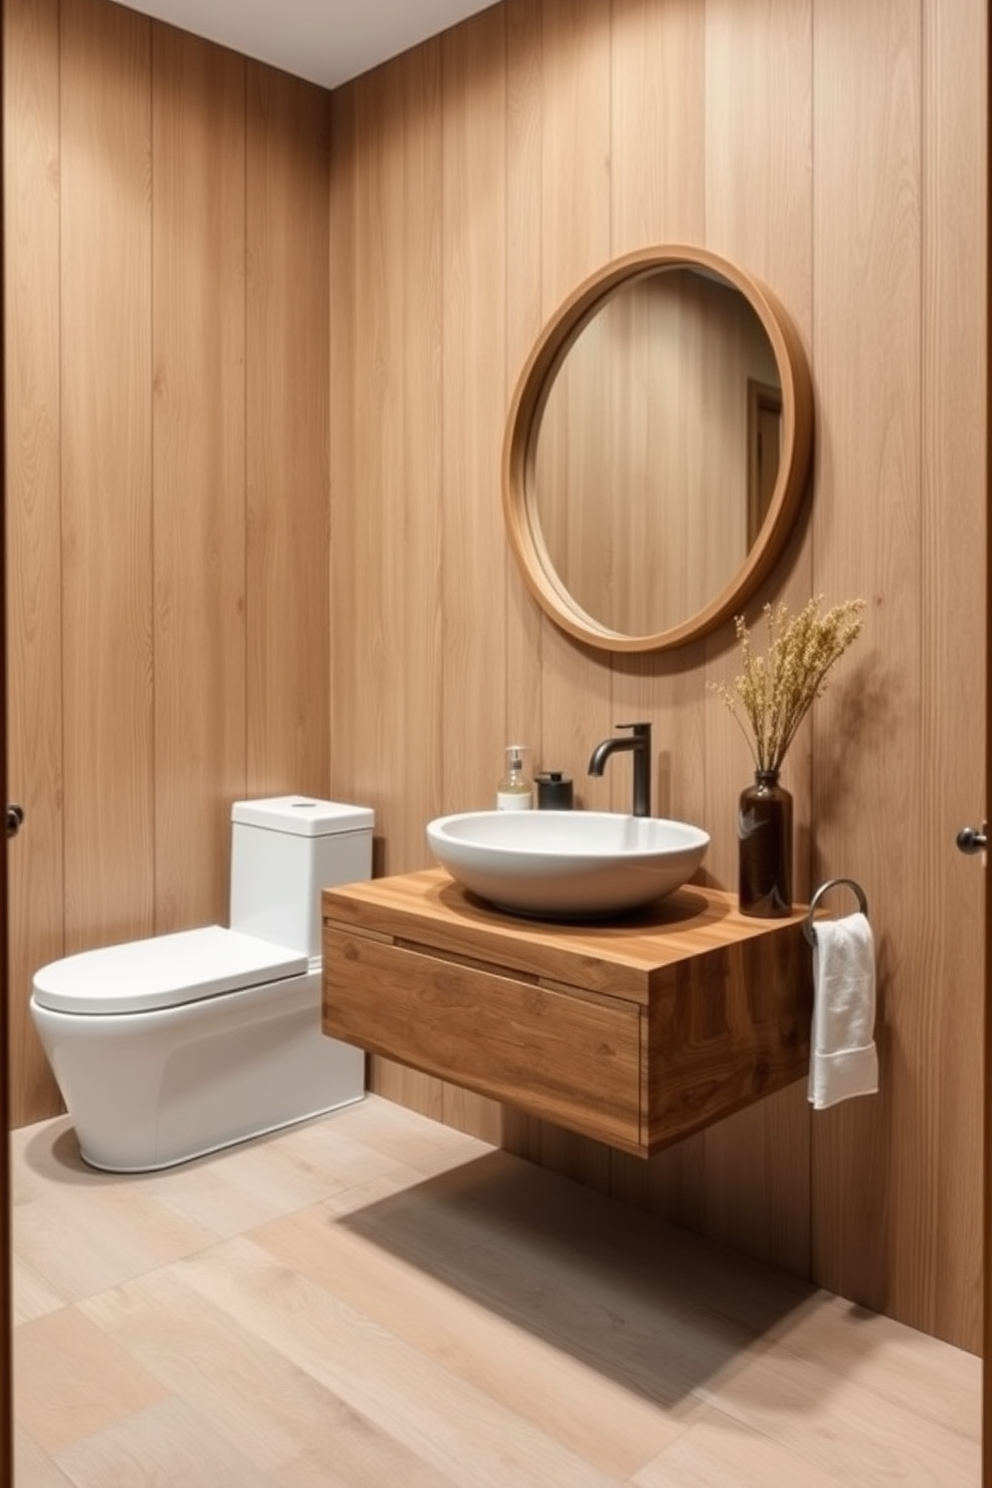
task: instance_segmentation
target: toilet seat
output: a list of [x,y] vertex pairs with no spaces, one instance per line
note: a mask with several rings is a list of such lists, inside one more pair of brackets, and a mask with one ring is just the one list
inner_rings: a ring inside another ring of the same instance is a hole
[[39,1006],[58,1012],[81,1015],[122,1014],[170,1008],[304,974],[308,968],[307,956],[251,936],[215,925],[77,953],[41,968],[34,977],[34,997]]

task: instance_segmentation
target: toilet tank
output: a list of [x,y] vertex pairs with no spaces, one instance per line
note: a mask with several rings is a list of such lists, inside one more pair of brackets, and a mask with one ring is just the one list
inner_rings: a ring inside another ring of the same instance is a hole
[[289,795],[232,804],[231,928],[314,957],[321,953],[321,889],[369,879],[371,873],[373,814],[372,809],[304,796]]

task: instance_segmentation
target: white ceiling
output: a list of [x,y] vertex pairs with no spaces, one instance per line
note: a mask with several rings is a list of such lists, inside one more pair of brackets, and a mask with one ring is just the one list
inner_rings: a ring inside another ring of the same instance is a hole
[[493,0],[125,0],[128,7],[328,88],[333,88],[493,4]]

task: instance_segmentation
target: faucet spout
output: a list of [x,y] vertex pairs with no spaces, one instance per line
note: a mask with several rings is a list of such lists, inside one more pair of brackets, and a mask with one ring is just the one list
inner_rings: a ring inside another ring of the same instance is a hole
[[603,775],[607,760],[616,752],[633,752],[633,792],[632,815],[645,817],[650,816],[651,724],[646,722],[631,724],[617,724],[617,729],[631,729],[631,734],[608,738],[597,745],[593,751],[588,768],[589,775],[599,777]]

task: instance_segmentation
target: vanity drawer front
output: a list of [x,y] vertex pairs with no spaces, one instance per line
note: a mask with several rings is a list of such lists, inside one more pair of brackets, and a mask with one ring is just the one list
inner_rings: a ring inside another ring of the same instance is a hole
[[325,926],[323,949],[323,1032],[510,1104],[531,1114],[613,1144],[635,1149],[640,1143],[640,1023],[638,1006],[613,999],[596,1001],[384,942],[369,940]]

